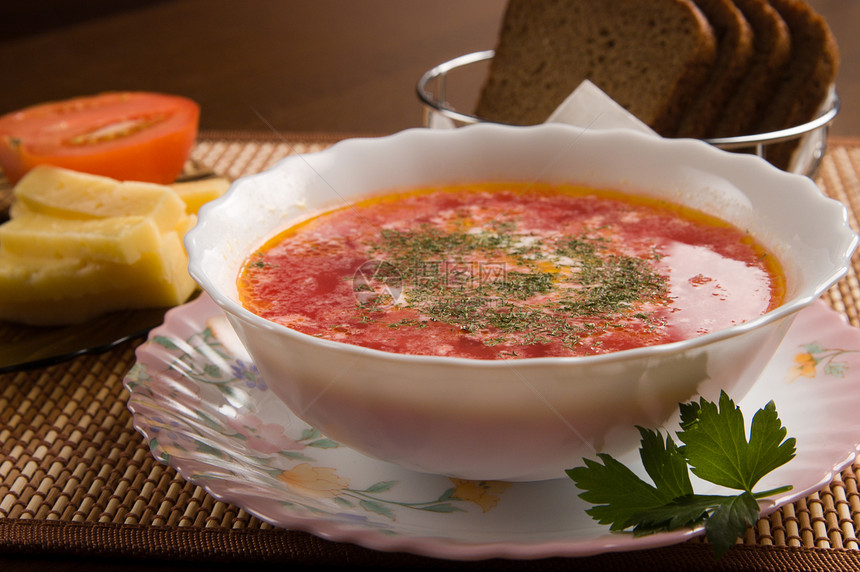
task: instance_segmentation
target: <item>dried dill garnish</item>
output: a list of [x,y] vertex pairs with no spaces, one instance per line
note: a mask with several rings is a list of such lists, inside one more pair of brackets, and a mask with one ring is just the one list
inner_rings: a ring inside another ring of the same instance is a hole
[[[449,230],[425,224],[410,230],[383,229],[368,247],[371,254],[396,266],[405,278],[404,303],[430,319],[450,324],[465,332],[489,333],[489,343],[543,344],[558,341],[567,346],[575,346],[583,336],[611,327],[624,314],[626,319],[648,320],[647,314],[630,312],[640,301],[660,301],[667,291],[666,279],[651,268],[649,260],[617,254],[610,240],[602,235],[590,236],[586,234],[538,239],[529,234],[515,232],[514,221],[497,221],[485,228],[460,228]],[[391,327],[416,326],[421,322],[400,321]],[[651,260],[656,260],[658,253],[654,252]]]

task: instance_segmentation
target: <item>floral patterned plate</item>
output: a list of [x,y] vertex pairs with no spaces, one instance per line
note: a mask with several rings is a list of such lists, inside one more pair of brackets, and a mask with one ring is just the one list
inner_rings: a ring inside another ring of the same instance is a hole
[[[137,353],[138,360],[125,379],[136,428],[144,435],[154,456],[220,500],[231,503],[269,523],[375,549],[408,552],[451,559],[526,558],[591,555],[604,552],[642,549],[677,543],[702,533],[688,530],[640,537],[612,532],[589,517],[573,483],[562,475],[556,480],[528,483],[467,481],[413,472],[364,456],[329,439],[295,417],[268,389],[218,307],[205,294],[196,300],[168,312],[165,323],[152,331]],[[820,301],[801,312],[786,339],[753,390],[739,403],[747,418],[772,398],[789,435],[797,438],[798,457],[760,481],[760,490],[791,483],[794,488],[764,508],[767,513],[822,488],[855,457],[860,437],[860,331],[846,324],[842,317]],[[717,492],[694,483],[699,493]]]

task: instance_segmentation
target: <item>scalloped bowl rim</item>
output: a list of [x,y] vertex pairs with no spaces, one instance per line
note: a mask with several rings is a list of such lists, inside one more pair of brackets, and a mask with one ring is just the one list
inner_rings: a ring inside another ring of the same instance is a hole
[[[323,150],[304,155],[292,155],[280,160],[265,171],[236,179],[225,194],[200,208],[197,225],[186,235],[185,246],[189,256],[189,270],[192,276],[222,309],[243,318],[256,326],[323,347],[354,354],[381,357],[408,363],[446,363],[478,368],[507,367],[509,360],[484,360],[460,357],[404,354],[381,350],[315,337],[276,323],[252,313],[220,290],[204,269],[200,254],[204,249],[211,214],[222,209],[230,210],[232,203],[240,200],[245,187],[278,171],[288,169],[295,163],[321,157],[334,159],[338,154],[349,154],[355,145],[384,147],[429,137],[469,137],[474,132],[487,131],[583,130],[579,128],[557,124],[546,124],[534,126],[511,126],[491,124],[476,124],[453,130],[432,130],[425,128],[413,128],[380,137],[356,137],[342,140]],[[758,164],[758,168],[769,170],[768,176],[783,179],[785,183],[799,187],[833,211],[833,218],[840,222],[838,231],[830,230],[841,239],[841,259],[830,274],[819,279],[815,286],[791,298],[773,310],[740,324],[685,340],[595,355],[522,358],[514,360],[519,364],[539,365],[548,363],[593,364],[609,361],[624,361],[651,355],[669,354],[707,345],[757,329],[788,316],[811,304],[847,273],[852,255],[858,243],[858,235],[849,227],[847,209],[843,204],[824,195],[813,181],[807,177],[779,170],[760,157],[720,150],[702,141],[691,139],[667,139],[623,129],[609,129],[596,132],[609,137],[628,137],[641,143],[664,145],[668,148],[687,149],[700,155],[711,155],[725,169],[740,166]],[[325,212],[324,208],[314,209],[314,213]],[[260,236],[260,244],[270,236]],[[291,222],[281,226],[286,229]]]

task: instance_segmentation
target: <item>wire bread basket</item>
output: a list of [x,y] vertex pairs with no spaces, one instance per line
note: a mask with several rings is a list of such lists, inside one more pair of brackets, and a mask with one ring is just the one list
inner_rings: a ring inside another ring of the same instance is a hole
[[[417,83],[416,90],[423,107],[423,122],[426,127],[458,127],[487,121],[464,110],[474,107],[474,99],[486,75],[489,63],[495,54],[493,49],[466,54],[439,64],[423,74]],[[749,135],[704,139],[708,143],[725,150],[752,153],[767,159],[769,148],[776,144],[795,140],[799,142],[792,161],[787,170],[812,177],[816,174],[822,158],[826,150],[828,128],[840,110],[840,100],[834,89],[816,117],[807,123],[776,131]]]

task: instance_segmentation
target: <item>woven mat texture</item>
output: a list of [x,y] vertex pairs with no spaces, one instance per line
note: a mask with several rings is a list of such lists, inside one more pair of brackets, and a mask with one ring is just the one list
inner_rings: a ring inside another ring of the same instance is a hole
[[[139,338],[100,354],[81,356],[57,365],[0,375],[0,553],[111,556],[198,561],[269,562],[300,565],[372,566],[378,568],[505,570],[719,569],[724,570],[860,570],[860,461],[847,468],[827,487],[758,521],[728,555],[715,565],[707,542],[697,539],[663,549],[571,559],[557,558],[535,561],[501,561],[455,562],[402,554],[384,554],[356,546],[331,542],[297,531],[282,530],[262,522],[234,506],[214,500],[205,491],[182,480],[173,469],[156,462],[133,426],[121,380],[132,365]],[[338,136],[232,133],[204,133],[193,152],[192,160],[230,178],[258,172],[293,152],[310,153],[328,147]],[[854,229],[860,228],[860,140],[834,140],[817,177],[824,192],[848,205]],[[846,277],[824,297],[855,326],[860,326],[860,256]]]

